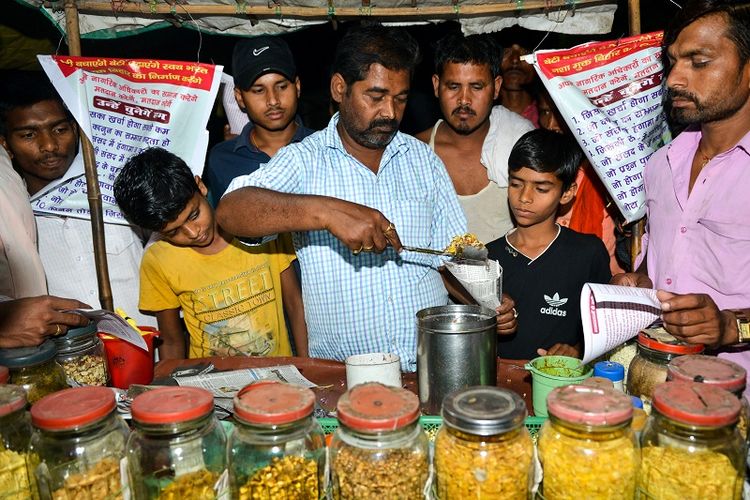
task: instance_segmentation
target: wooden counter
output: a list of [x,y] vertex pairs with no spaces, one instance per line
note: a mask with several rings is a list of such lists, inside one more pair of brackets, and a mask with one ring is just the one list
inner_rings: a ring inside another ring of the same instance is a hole
[[[169,377],[174,370],[200,364],[212,363],[217,371],[222,371],[274,366],[291,364],[297,367],[302,375],[320,387],[313,389],[317,396],[319,405],[328,412],[335,411],[336,403],[341,394],[346,391],[346,375],[344,363],[336,361],[314,358],[286,357],[210,357],[192,359],[160,361],[155,368],[155,378]],[[530,375],[523,367],[523,362],[498,359],[497,385],[513,390],[523,397],[531,414],[531,394]],[[404,373],[402,377],[403,387],[413,392],[418,393],[416,373]]]

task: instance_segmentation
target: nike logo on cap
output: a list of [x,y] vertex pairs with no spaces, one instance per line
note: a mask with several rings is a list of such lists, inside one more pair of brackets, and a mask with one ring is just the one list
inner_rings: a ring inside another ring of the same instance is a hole
[[266,46],[264,47],[256,49],[255,50],[254,48],[252,52],[254,56],[258,56],[266,50],[270,48],[270,46]]

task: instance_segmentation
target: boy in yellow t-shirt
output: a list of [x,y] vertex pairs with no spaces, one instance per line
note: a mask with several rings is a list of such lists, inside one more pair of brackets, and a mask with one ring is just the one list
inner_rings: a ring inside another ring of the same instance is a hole
[[[207,189],[199,177],[194,176],[182,159],[160,148],[151,148],[133,157],[125,165],[115,181],[114,192],[119,206],[129,221],[161,235],[162,239],[146,249],[140,268],[140,310],[155,312],[163,342],[159,351],[160,359],[195,357],[236,355],[289,356],[291,352],[284,316],[286,309],[298,355],[307,356],[307,334],[300,288],[291,264],[296,257],[289,236],[258,246],[246,246],[225,232],[216,222],[213,211],[206,199]],[[189,335],[187,346],[180,316],[182,310]]]

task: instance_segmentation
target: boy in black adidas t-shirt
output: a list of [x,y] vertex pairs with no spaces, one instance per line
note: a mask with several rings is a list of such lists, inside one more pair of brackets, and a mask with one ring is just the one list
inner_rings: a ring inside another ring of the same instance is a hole
[[567,355],[581,358],[582,350],[582,331],[579,304],[583,284],[587,282],[608,283],[611,277],[608,252],[602,242],[597,236],[578,233],[555,223],[559,205],[567,203],[576,195],[575,178],[582,159],[582,152],[573,139],[561,134],[538,128],[522,136],[514,146],[509,158],[509,178],[508,201],[517,226],[501,238],[487,245],[490,259],[498,260],[503,269],[503,290],[515,300],[518,326],[516,333],[498,338],[498,356],[511,359],[529,359],[542,355]]

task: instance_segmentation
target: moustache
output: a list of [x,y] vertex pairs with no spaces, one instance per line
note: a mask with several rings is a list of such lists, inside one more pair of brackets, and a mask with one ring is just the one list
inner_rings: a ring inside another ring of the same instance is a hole
[[463,113],[475,116],[476,114],[475,110],[473,110],[470,106],[466,105],[462,106],[460,106],[456,108],[452,111],[452,115],[458,115],[459,113]]
[[398,121],[394,119],[379,119],[371,122],[370,123],[367,130],[372,131],[375,129],[386,129],[392,131],[397,129],[399,125]]
[[671,88],[667,88],[667,100],[671,101],[677,98],[685,99],[697,103],[697,98],[693,93],[685,91],[677,90]]
[[38,161],[42,163],[52,160],[61,160],[66,158],[66,155],[61,154],[57,154],[51,153],[53,154],[47,154],[40,157]]

